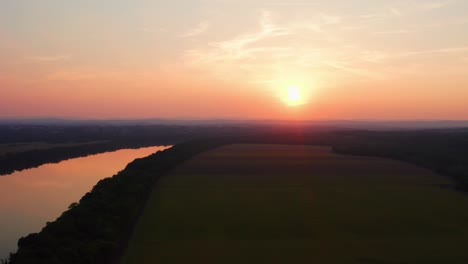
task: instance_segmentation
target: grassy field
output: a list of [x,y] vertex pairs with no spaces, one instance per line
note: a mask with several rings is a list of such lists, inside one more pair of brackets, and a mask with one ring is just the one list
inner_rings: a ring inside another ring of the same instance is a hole
[[374,158],[334,155],[327,147],[268,145],[231,145],[199,155],[162,179],[157,185],[138,224],[122,262],[127,263],[360,263],[368,264],[419,263],[468,263],[468,195],[449,190],[450,183],[447,179],[420,168],[396,161]]

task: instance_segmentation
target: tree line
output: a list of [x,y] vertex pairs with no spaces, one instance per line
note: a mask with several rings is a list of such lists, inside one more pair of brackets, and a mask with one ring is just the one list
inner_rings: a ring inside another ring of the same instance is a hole
[[68,210],[53,222],[49,222],[39,233],[34,233],[19,239],[17,252],[10,255],[10,259],[4,262],[11,264],[24,263],[51,264],[95,263],[114,263],[118,260],[136,220],[140,214],[149,195],[156,181],[166,173],[181,163],[199,153],[224,144],[222,140],[205,140],[183,143],[166,150],[158,152],[146,158],[138,159],[129,164],[125,169],[112,177],[99,181],[94,188],[77,203],[71,204]]
[[131,163],[121,172],[110,178],[102,180],[76,204],[74,204],[55,221],[47,224],[39,233],[28,235],[18,241],[19,250],[10,257],[9,263],[49,263],[53,264],[66,263],[113,263],[117,262],[133,227],[153,187],[159,178],[186,160],[201,152],[227,144],[236,143],[300,144],[331,146],[336,153],[382,157],[413,163],[454,179],[457,188],[468,192],[468,130],[460,129],[442,130],[380,132],[372,131],[315,131],[280,129],[252,129],[250,130],[239,130],[235,133],[226,133],[221,136],[212,137],[205,135],[204,139],[190,141],[178,144],[167,150],[158,152],[146,158],[138,159]]

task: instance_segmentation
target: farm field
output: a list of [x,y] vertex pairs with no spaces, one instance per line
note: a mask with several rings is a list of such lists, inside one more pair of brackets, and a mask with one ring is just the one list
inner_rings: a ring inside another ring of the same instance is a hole
[[377,158],[335,155],[329,147],[276,145],[230,145],[198,155],[163,178],[158,182],[135,229],[122,263],[341,263],[385,264],[442,263],[468,263],[468,195],[450,189],[451,181],[422,168],[400,162]]

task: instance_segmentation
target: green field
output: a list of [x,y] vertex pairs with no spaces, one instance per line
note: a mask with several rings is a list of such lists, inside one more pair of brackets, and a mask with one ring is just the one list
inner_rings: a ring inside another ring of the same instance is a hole
[[160,180],[155,187],[145,210],[138,224],[122,262],[127,263],[360,263],[368,264],[415,263],[468,263],[468,195],[450,190],[450,181],[426,170],[400,162],[376,158],[335,155],[327,147],[268,145],[231,145],[199,155]]

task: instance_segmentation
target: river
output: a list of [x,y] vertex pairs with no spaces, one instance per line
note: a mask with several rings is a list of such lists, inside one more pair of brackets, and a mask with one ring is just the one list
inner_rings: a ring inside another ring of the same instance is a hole
[[60,163],[43,165],[37,168],[30,169],[0,177],[0,260],[8,257],[10,252],[16,251],[18,239],[31,233],[40,231],[48,221],[53,221],[65,211],[71,203],[76,202],[100,180],[111,176],[124,169],[127,164],[137,158],[145,157],[159,150],[164,150],[168,147],[159,146],[137,149],[126,149],[62,161]]

